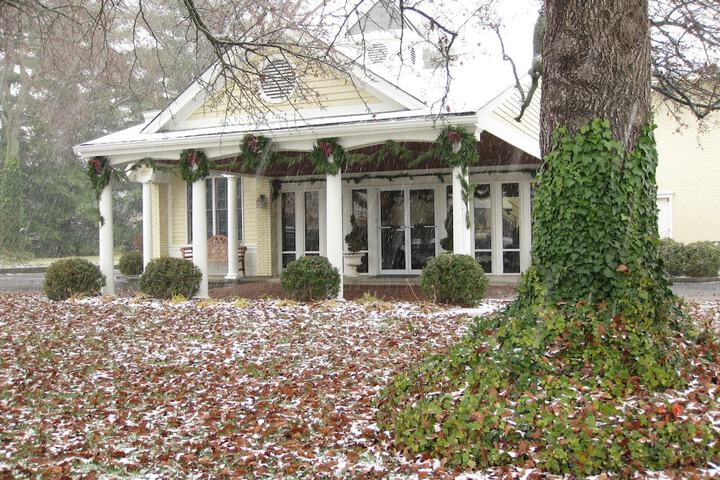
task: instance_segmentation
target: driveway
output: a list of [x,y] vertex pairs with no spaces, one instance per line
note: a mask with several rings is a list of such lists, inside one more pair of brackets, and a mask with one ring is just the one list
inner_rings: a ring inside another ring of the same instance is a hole
[[8,273],[0,275],[0,292],[16,292],[37,291],[41,291],[45,275],[41,272],[35,272],[33,273]]

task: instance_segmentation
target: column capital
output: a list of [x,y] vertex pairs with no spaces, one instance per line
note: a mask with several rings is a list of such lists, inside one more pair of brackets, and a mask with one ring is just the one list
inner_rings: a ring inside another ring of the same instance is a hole
[[239,174],[229,173],[224,173],[223,172],[222,177],[229,179],[237,179],[241,176]]

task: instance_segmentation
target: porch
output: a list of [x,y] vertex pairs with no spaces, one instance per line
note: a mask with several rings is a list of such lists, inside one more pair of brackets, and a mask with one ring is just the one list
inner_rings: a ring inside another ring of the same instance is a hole
[[[418,124],[371,134],[349,128],[336,141],[349,155],[370,160],[345,163],[337,172],[321,174],[307,156],[320,139],[318,134],[272,138],[272,157],[266,164],[249,166],[239,154],[229,155],[227,143],[202,149],[213,163],[208,176],[186,184],[175,172],[177,151],[137,152],[154,159],[152,164],[134,165],[129,177],[143,184],[143,255],[145,263],[161,255],[180,257],[192,247],[192,260],[203,273],[199,296],[208,297],[213,275],[232,281],[239,279],[238,250],[246,249],[246,275],[276,279],[289,262],[303,256],[325,256],[340,271],[348,289],[345,298],[383,290],[375,287],[379,279],[397,277],[404,290],[399,297],[420,299],[412,282],[402,282],[402,277],[418,276],[428,260],[446,251],[475,257],[493,282],[513,283],[530,264],[532,186],[538,159],[489,132],[477,129],[475,113],[455,116],[456,127],[474,131],[467,143],[477,152],[477,160],[468,167],[453,166],[447,158],[423,155],[431,150],[439,129],[429,120],[412,120]],[[103,190],[99,206],[105,223],[100,228],[101,265],[109,280],[105,292],[113,291],[110,266],[104,263],[112,249],[112,214],[111,185]],[[350,253],[345,238],[352,229],[353,216],[362,232],[357,284],[344,260]],[[226,260],[209,254],[208,240],[220,235],[227,239]],[[403,153],[382,150],[391,142],[401,146]],[[329,154],[326,163],[333,165],[335,156]],[[362,290],[353,285],[371,285]]]
[[[413,302],[429,300],[419,289],[417,277],[398,277],[388,278],[384,277],[372,278],[344,278],[344,299],[353,300],[359,299],[366,295],[371,295],[379,300],[388,301],[402,301]],[[228,282],[219,277],[211,280],[209,294],[210,298],[231,298],[235,297],[249,299],[277,298],[282,299],[290,298],[280,288],[279,278],[270,279],[252,278],[237,282]],[[512,299],[517,294],[514,282],[508,283],[494,283],[489,286],[486,297],[494,299]]]

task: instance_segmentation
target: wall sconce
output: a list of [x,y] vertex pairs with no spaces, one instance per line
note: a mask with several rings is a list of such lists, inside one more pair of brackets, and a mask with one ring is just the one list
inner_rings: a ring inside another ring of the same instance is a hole
[[256,207],[259,209],[265,209],[267,206],[267,198],[265,194],[260,194],[256,202]]

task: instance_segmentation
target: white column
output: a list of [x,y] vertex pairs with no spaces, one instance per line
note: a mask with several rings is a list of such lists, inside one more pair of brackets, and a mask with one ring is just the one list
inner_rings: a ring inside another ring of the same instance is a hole
[[208,258],[207,235],[206,184],[205,178],[192,183],[192,229],[193,263],[199,268],[202,273],[202,277],[197,295],[198,297],[205,298],[209,297],[208,286]]
[[143,265],[146,266],[152,258],[153,233],[152,224],[152,200],[151,181],[146,181],[142,183],[142,203],[143,225]]
[[[472,249],[472,231],[467,220],[469,217],[469,206],[465,199],[462,184],[464,179],[465,184],[469,186],[469,174],[460,167],[454,167],[452,171],[452,191],[453,213],[453,253],[458,254],[473,255]],[[472,192],[468,192],[470,199],[474,198]]]
[[[338,298],[343,299],[343,249],[344,243],[342,225],[342,190],[341,173],[334,175],[326,174],[326,200],[325,204],[326,210],[326,247],[327,257],[332,266],[338,269],[340,276],[340,286]],[[331,155],[329,161],[333,160]]]
[[228,237],[228,272],[225,278],[229,280],[236,280],[238,277],[238,246],[239,240],[237,235],[238,229],[237,206],[237,177],[233,175],[223,175],[227,180]]
[[102,290],[103,294],[115,295],[114,268],[114,251],[112,197],[112,190],[109,183],[101,192],[99,207],[101,217],[101,221],[99,229],[99,264],[101,272],[105,277],[105,285]]

